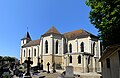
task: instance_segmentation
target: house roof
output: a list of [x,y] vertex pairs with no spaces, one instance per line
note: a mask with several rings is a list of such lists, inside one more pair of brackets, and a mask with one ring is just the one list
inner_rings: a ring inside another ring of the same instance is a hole
[[29,32],[28,31],[22,39],[31,39]]
[[120,44],[117,44],[109,46],[103,51],[103,54],[99,60],[100,61],[104,60],[105,59],[111,55],[112,53],[116,52],[117,49],[120,48]]
[[47,35],[52,34],[56,34],[60,35],[60,33],[53,25],[44,35],[44,36]]
[[84,30],[80,29],[81,30],[77,30],[70,32],[64,33],[64,36],[69,39],[82,38],[89,36],[96,37],[96,38],[98,37]]
[[40,39],[36,40],[31,41],[21,47],[28,47],[33,46],[40,45]]

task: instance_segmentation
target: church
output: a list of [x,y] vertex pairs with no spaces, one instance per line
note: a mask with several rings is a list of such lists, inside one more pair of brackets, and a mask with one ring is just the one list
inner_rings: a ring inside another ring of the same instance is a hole
[[82,29],[72,31],[61,34],[53,25],[49,30],[42,35],[41,36],[40,38],[36,40],[32,40],[28,31],[25,36],[21,39],[20,57],[20,62],[21,64],[30,57],[33,62],[32,66],[36,66],[39,64],[37,63],[43,64],[43,70],[47,70],[47,65],[49,61],[50,66],[50,70],[52,70],[54,66],[55,71],[56,70],[65,70],[65,67],[68,66],[73,66],[74,73],[79,73],[79,72],[83,73],[90,72],[100,72],[101,70],[101,64],[102,63],[98,62],[100,57],[101,57],[100,45],[100,41],[98,37]]

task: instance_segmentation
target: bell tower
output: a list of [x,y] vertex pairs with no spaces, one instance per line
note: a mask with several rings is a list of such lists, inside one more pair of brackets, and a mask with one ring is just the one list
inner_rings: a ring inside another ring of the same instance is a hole
[[26,44],[30,41],[31,41],[31,38],[28,31],[23,38],[21,40],[21,46],[25,45]]

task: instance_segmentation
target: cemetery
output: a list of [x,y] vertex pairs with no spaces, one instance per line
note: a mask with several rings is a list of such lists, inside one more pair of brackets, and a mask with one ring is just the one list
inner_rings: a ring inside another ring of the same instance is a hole
[[[73,67],[74,66],[66,66],[66,70],[61,71],[61,72],[57,70],[54,70],[50,71],[50,63],[48,62],[46,66],[47,66],[47,70],[42,70],[38,67],[40,66],[31,67],[31,65],[34,63],[32,62],[30,57],[28,57],[28,61],[27,59],[24,64],[14,65],[13,65],[11,70],[11,67],[7,66],[2,68],[1,71],[3,71],[1,77],[0,78],[87,78],[83,76],[83,77],[79,74],[74,74]],[[100,76],[99,76],[95,78],[100,78]],[[55,71],[57,72],[52,72]],[[94,77],[89,77],[92,78]]]

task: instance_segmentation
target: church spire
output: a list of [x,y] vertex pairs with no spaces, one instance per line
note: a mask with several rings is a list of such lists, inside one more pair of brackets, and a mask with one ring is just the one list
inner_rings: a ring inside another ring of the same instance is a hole
[[21,39],[30,39],[31,41],[31,38],[28,31],[27,32],[23,38]]
[[31,38],[28,31],[23,38],[21,40],[21,46],[25,45],[26,44],[31,41]]

